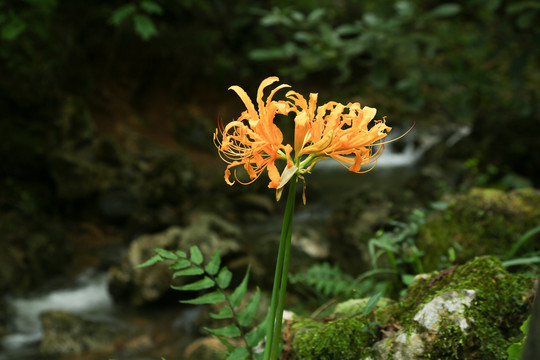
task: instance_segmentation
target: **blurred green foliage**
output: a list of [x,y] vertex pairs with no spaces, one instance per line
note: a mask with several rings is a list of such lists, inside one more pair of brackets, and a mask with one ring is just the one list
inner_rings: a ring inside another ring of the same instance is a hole
[[[31,113],[41,115],[43,108],[55,110],[63,97],[71,94],[91,100],[112,82],[119,83],[134,104],[157,89],[176,95],[185,101],[224,89],[234,83],[257,84],[261,78],[274,74],[282,77],[285,82],[297,81],[299,87],[315,84],[321,95],[332,91],[334,98],[360,96],[381,111],[404,123],[459,124],[475,124],[477,142],[471,145],[477,153],[468,155],[482,160],[489,154],[495,167],[518,156],[525,156],[538,146],[531,127],[540,116],[538,101],[540,97],[540,46],[540,5],[537,1],[517,0],[467,0],[459,2],[437,2],[430,0],[335,1],[323,0],[289,2],[282,0],[99,0],[91,2],[80,0],[0,0],[0,107],[29,109],[38,106]],[[535,164],[523,162],[510,165],[527,176],[535,173]]]

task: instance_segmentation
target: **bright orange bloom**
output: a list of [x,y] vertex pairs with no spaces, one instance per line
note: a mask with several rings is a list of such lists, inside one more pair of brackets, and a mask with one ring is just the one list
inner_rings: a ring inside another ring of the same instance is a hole
[[293,165],[290,155],[293,148],[289,145],[283,145],[283,134],[273,121],[278,109],[278,103],[271,100],[277,91],[290,86],[283,84],[273,89],[265,102],[263,100],[263,92],[266,87],[280,79],[276,77],[269,77],[262,82],[258,90],[257,96],[258,112],[249,97],[242,88],[233,85],[229,88],[237,93],[247,108],[237,120],[227,124],[223,130],[216,130],[213,141],[220,152],[222,159],[228,163],[225,173],[225,180],[230,185],[235,184],[230,179],[231,174],[230,169],[242,164],[250,177],[251,181],[242,184],[248,184],[256,180],[266,168],[270,179],[269,188],[277,188],[280,183],[280,175],[275,163],[276,159],[287,160],[287,168]]
[[[296,175],[300,177],[311,170],[318,161],[331,157],[353,172],[367,172],[373,168],[361,171],[363,166],[374,164],[383,151],[385,143],[381,141],[392,128],[385,125],[385,120],[376,120],[374,125],[368,128],[376,113],[376,109],[355,103],[343,104],[335,102],[330,102],[317,107],[318,94],[310,94],[309,101],[295,91],[289,91],[286,95],[289,101],[276,101],[272,99],[277,91],[290,86],[283,84],[275,87],[264,102],[263,97],[264,89],[280,79],[276,77],[269,77],[262,82],[258,90],[257,97],[258,112],[243,88],[233,85],[229,89],[235,90],[247,108],[237,120],[226,125],[224,129],[215,131],[214,140],[222,158],[228,163],[225,173],[225,180],[230,186],[235,182],[230,180],[232,168],[242,165],[251,179],[247,184],[255,180],[267,169],[270,180],[268,187],[278,189],[278,198],[284,185]],[[295,112],[294,160],[291,155],[293,148],[290,144],[283,144],[283,134],[274,123],[275,114],[285,115],[291,112]],[[287,164],[281,175],[275,163],[277,159],[285,160]]]
[[362,108],[360,103],[350,103],[345,105],[335,102],[329,102],[317,108],[316,103],[318,94],[310,94],[309,104],[303,96],[293,91],[289,91],[286,96],[290,99],[289,109],[297,114],[295,118],[295,140],[294,149],[296,158],[300,158],[306,154],[312,167],[316,162],[326,158],[331,157],[353,172],[360,172],[361,166],[375,163],[384,150],[384,143],[380,143],[376,151],[372,150],[377,141],[387,136],[391,128],[385,125],[385,119],[375,121],[375,125],[368,129],[368,125],[376,114],[376,109],[366,106]]

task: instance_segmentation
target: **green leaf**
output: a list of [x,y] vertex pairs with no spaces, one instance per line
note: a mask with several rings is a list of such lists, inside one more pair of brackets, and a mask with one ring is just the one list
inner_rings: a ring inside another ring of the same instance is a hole
[[205,269],[207,273],[211,275],[215,275],[218,273],[221,261],[219,250],[216,250],[213,254],[211,259],[209,263],[206,265]]
[[232,277],[232,273],[225,267],[223,267],[217,277],[216,282],[218,286],[222,289],[226,289],[230,284]]
[[222,302],[225,300],[225,295],[220,291],[216,291],[214,292],[205,294],[197,298],[189,300],[182,300],[179,302],[184,303],[197,305],[204,304],[213,304],[217,303]]
[[529,324],[531,317],[530,315],[523,323],[520,327],[521,332],[525,335],[528,335],[529,328]]
[[145,262],[136,266],[136,268],[140,268],[150,266],[162,261],[164,261],[163,260],[160,255],[158,255],[156,254]]
[[382,292],[379,292],[371,297],[368,301],[362,312],[363,315],[365,315],[369,314],[379,301],[382,295]]
[[190,257],[192,262],[198,265],[202,264],[203,260],[203,256],[201,252],[197,246],[192,246],[190,249]]
[[169,269],[176,270],[178,270],[186,268],[190,266],[191,266],[191,262],[189,260],[183,259],[181,259],[177,261],[170,265],[169,264]]
[[158,14],[158,15],[163,13],[163,10],[161,6],[155,2],[151,1],[141,1],[140,5],[143,10],[150,14]]
[[155,248],[157,249],[153,249],[163,258],[169,260],[176,260],[177,258],[176,254],[171,251],[159,248]]
[[26,29],[26,23],[17,16],[10,14],[11,15],[10,19],[1,26],[1,32],[0,37],[4,40],[9,41],[16,40],[21,33]]
[[145,15],[137,14],[133,18],[135,30],[145,41],[158,34],[158,32],[156,28],[152,19]]
[[181,258],[187,258],[187,254],[183,251],[177,250],[176,253],[177,256]]
[[540,263],[540,256],[532,256],[534,257],[520,258],[509,260],[502,262],[503,267],[507,267],[519,265],[529,265],[535,263]]
[[204,270],[200,268],[196,267],[191,267],[181,270],[177,271],[174,273],[173,274],[173,279],[180,276],[187,276],[196,275],[200,275],[204,273]]
[[274,47],[272,48],[266,48],[254,49],[249,52],[248,56],[251,60],[258,61],[281,59],[290,57],[292,54],[289,53],[286,48],[282,47]]
[[508,357],[509,355],[508,360],[520,360],[522,356],[523,348],[523,343],[519,342],[520,343],[515,343],[511,345],[508,347],[507,351]]
[[240,306],[242,300],[246,293],[247,289],[247,285],[249,277],[249,274],[250,268],[248,267],[246,274],[242,282],[241,283],[234,291],[229,297],[230,303],[231,301],[232,306],[236,307]]
[[223,336],[231,338],[240,336],[241,332],[239,328],[234,324],[230,324],[230,325],[220,328],[214,329],[210,329],[205,327],[204,329],[210,332],[211,334],[219,336]]
[[195,282],[188,284],[180,286],[172,286],[170,287],[176,290],[187,291],[194,291],[206,289],[213,287],[215,284],[214,280],[210,279],[210,278],[205,276],[204,278]]
[[249,326],[251,323],[256,313],[260,299],[260,290],[261,289],[257,288],[256,293],[248,302],[245,307],[238,315],[238,323],[242,326]]
[[210,313],[210,316],[215,319],[228,319],[233,317],[233,312],[231,308],[229,306],[225,305],[220,309],[219,313]]
[[136,6],[133,4],[128,4],[121,7],[114,11],[110,19],[110,23],[114,25],[117,25],[124,21],[127,17],[133,14],[136,10]]
[[415,276],[411,274],[402,274],[401,277],[403,284],[407,285],[407,286],[411,284]]
[[428,13],[427,17],[429,18],[433,18],[448,17],[458,14],[461,10],[461,6],[458,4],[451,3],[447,3],[439,6],[434,9]]
[[255,329],[248,333],[247,333],[245,337],[247,345],[250,347],[254,347],[258,345],[264,338],[266,334],[266,330],[269,323],[270,323],[270,318],[268,313],[264,321]]
[[249,359],[250,354],[246,347],[242,346],[239,346],[235,348],[235,350],[225,359],[228,360],[244,360]]
[[214,335],[227,349],[228,352],[232,352],[237,347],[231,343],[226,337],[222,336]]
[[540,232],[540,225],[529,230],[517,240],[517,241],[512,247],[508,255],[507,256],[508,259],[512,258],[517,252],[519,249],[528,239],[532,237],[536,234]]

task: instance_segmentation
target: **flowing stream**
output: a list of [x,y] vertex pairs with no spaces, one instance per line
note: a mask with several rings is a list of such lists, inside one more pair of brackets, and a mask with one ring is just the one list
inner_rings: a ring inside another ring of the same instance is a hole
[[31,297],[7,299],[8,305],[13,313],[13,318],[11,323],[12,333],[5,336],[2,340],[2,346],[3,350],[0,354],[0,360],[14,360],[31,354],[35,352],[42,337],[41,325],[39,317],[42,312],[49,310],[62,310],[77,314],[91,315],[95,317],[110,318],[112,315],[113,303],[107,289],[107,275],[90,271],[79,276],[76,280],[74,285],[67,287],[53,290],[47,293]]

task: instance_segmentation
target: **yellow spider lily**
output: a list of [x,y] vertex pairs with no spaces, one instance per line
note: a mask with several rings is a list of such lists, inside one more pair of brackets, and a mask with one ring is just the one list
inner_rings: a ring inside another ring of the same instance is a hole
[[277,103],[271,100],[278,90],[290,86],[283,84],[273,89],[265,102],[263,100],[263,92],[266,87],[280,79],[276,77],[270,77],[262,81],[257,93],[258,112],[249,97],[243,89],[237,86],[232,86],[228,89],[235,91],[244,103],[247,110],[243,112],[238,119],[227,124],[224,129],[215,131],[214,142],[223,160],[229,164],[225,171],[225,181],[231,186],[235,182],[230,180],[231,174],[230,169],[243,164],[251,180],[247,183],[243,183],[235,177],[241,184],[248,184],[256,180],[266,168],[270,179],[269,188],[277,188],[280,183],[280,174],[274,162],[278,159],[287,160],[287,168],[293,165],[290,155],[293,148],[289,145],[283,145],[283,134],[273,121],[278,109]]
[[[335,102],[329,102],[316,108],[317,94],[310,94],[309,104],[303,96],[293,91],[289,91],[286,96],[289,100],[288,109],[296,113],[295,122],[295,140],[294,149],[297,160],[307,154],[307,162],[303,161],[301,168],[308,166],[313,167],[316,162],[329,157],[333,158],[352,172],[368,172],[371,168],[361,171],[361,166],[375,163],[384,150],[384,143],[375,143],[388,135],[386,134],[392,129],[386,125],[384,119],[375,121],[375,125],[368,129],[368,125],[376,114],[376,109],[366,106],[362,108],[359,103],[350,103],[346,105]],[[374,152],[373,145],[380,145]]]
[[[237,120],[231,122],[222,129],[217,129],[214,135],[214,142],[223,160],[229,164],[225,171],[225,180],[230,185],[235,184],[231,179],[231,168],[242,165],[252,181],[244,183],[235,178],[244,185],[254,181],[267,169],[270,180],[268,187],[276,189],[278,199],[285,184],[296,175],[301,176],[312,169],[318,161],[331,157],[349,170],[357,173],[370,171],[372,167],[364,171],[362,166],[374,164],[383,151],[385,143],[378,141],[384,138],[391,129],[385,123],[385,119],[376,121],[372,127],[368,128],[376,113],[376,109],[366,106],[362,108],[359,103],[350,103],[346,105],[332,101],[317,107],[318,94],[311,93],[308,101],[294,90],[286,93],[287,101],[272,100],[277,91],[290,86],[283,84],[275,87],[263,102],[263,90],[280,79],[276,77],[270,77],[262,81],[257,93],[258,112],[249,97],[242,88],[233,85],[229,88],[237,93],[247,108]],[[274,123],[274,119],[277,114],[285,115],[291,112],[295,113],[295,124],[294,147],[289,144],[283,144],[283,134]],[[281,174],[275,163],[279,158],[287,163]],[[294,148],[294,160],[291,154]]]

